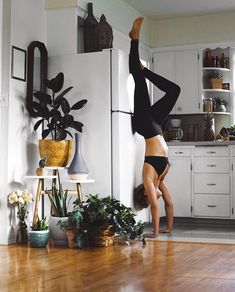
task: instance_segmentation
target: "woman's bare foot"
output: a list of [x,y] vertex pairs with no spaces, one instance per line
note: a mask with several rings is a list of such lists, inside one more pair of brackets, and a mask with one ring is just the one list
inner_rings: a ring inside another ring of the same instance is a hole
[[133,25],[131,31],[129,33],[129,37],[133,40],[139,40],[140,31],[142,22],[144,18],[145,17],[138,17],[138,19],[137,17],[133,23]]
[[165,229],[161,229],[160,228],[159,233],[171,233],[172,229],[166,228]]
[[144,233],[144,236],[147,238],[157,238],[158,236],[158,234],[154,234],[154,232],[150,233]]

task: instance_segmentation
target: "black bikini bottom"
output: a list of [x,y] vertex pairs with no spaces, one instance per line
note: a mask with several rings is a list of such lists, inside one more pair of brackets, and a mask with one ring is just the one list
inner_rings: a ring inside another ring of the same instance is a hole
[[158,156],[145,156],[145,160],[144,162],[149,164],[154,168],[158,175],[159,176],[163,173],[167,166],[168,165],[169,165],[168,157]]

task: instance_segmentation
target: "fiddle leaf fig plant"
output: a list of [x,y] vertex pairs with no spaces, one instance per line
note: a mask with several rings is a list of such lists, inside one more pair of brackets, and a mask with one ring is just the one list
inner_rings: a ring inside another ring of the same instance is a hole
[[35,132],[44,122],[44,128],[42,131],[42,139],[46,138],[50,133],[53,140],[64,140],[69,134],[72,138],[72,134],[67,129],[72,128],[81,133],[83,125],[81,122],[75,120],[72,112],[78,110],[82,108],[86,105],[87,101],[86,99],[79,100],[71,106],[65,96],[73,87],[69,87],[61,92],[56,96],[57,93],[62,90],[64,83],[64,75],[61,71],[56,77],[50,80],[46,80],[44,81],[47,88],[51,90],[52,94],[50,95],[41,91],[34,92],[34,97],[39,101],[34,101],[32,104],[33,108],[36,112],[38,117],[42,118],[38,120],[34,126]]

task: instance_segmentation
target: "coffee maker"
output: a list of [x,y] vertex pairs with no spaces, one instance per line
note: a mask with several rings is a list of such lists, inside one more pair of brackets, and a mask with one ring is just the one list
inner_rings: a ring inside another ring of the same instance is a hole
[[169,131],[170,135],[170,141],[181,141],[181,140],[183,137],[183,130],[180,128],[181,124],[181,120],[179,119],[171,119],[170,122],[170,127]]

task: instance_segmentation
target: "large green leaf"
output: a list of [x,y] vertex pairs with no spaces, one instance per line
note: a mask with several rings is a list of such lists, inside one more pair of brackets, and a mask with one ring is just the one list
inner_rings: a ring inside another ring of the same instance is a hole
[[49,81],[50,82],[46,81],[45,83],[48,88],[53,89],[51,90],[55,93],[59,92],[62,88],[64,83],[64,75],[61,71],[57,76]]
[[65,98],[62,98],[61,101],[61,105],[62,111],[65,113],[63,114],[68,114],[70,111],[70,106],[68,102]]
[[51,104],[52,102],[51,96],[47,94],[40,91],[36,91],[35,93],[34,91],[34,95],[38,100],[44,104]]
[[63,118],[63,123],[68,127],[72,125],[74,120],[73,116],[71,115],[65,115]]
[[81,100],[75,103],[71,108],[71,110],[76,110],[80,109],[86,105],[87,101],[88,100],[85,99]]
[[42,139],[46,138],[50,133],[51,131],[49,129],[45,129],[42,133]]
[[73,124],[69,127],[71,127],[78,131],[78,132],[82,132],[83,123],[82,125],[82,123],[77,121],[73,121]]
[[44,120],[45,119],[41,119],[39,120],[38,120],[34,126],[34,131],[36,131],[40,125],[41,125]]

